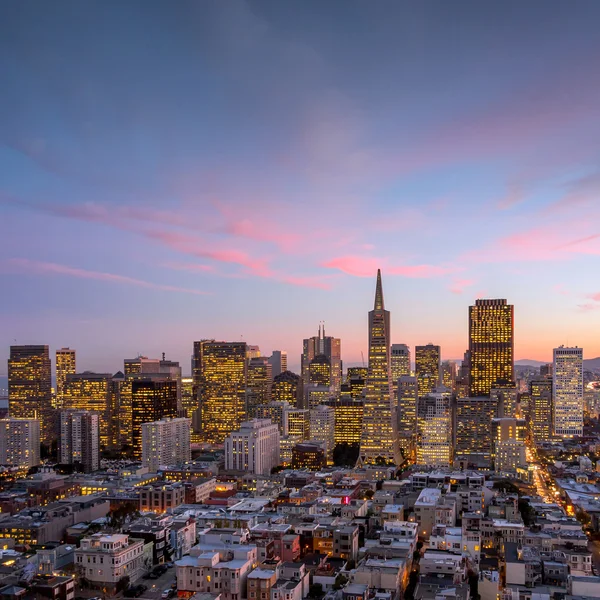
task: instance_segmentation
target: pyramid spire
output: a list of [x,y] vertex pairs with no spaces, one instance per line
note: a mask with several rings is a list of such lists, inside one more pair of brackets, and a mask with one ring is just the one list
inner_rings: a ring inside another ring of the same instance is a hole
[[378,269],[377,274],[377,278],[375,298],[374,307],[375,310],[384,310],[384,303],[382,285],[381,275],[381,271],[382,270]]

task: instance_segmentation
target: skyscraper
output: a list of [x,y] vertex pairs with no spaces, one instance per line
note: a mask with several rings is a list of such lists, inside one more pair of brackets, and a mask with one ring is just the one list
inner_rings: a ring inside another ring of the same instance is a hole
[[492,449],[492,442],[491,433],[492,421],[497,415],[497,400],[488,396],[478,397],[459,398],[456,402],[455,433],[455,452],[456,458],[469,458],[486,461],[491,461]]
[[274,377],[271,392],[272,401],[287,402],[293,407],[302,408],[304,400],[302,380],[300,376],[290,371],[285,371]]
[[492,388],[499,382],[509,383],[514,381],[514,305],[508,305],[506,299],[478,299],[474,306],[469,306],[469,340],[470,362],[470,396],[474,397],[489,395]]
[[150,472],[157,472],[161,466],[174,466],[181,465],[189,461],[191,457],[190,434],[191,420],[187,418],[179,418],[171,419],[168,418],[142,424],[142,464],[148,468]]
[[448,360],[442,362],[441,367],[441,384],[445,387],[454,392],[456,388],[456,383],[458,372],[456,361]]
[[545,378],[543,379],[537,379],[530,382],[530,395],[529,404],[530,426],[533,439],[536,443],[550,441],[553,433],[554,422],[553,413],[553,384],[552,379]]
[[419,397],[417,405],[417,442],[416,461],[418,465],[437,466],[447,466],[452,463],[453,437],[451,398],[450,392],[443,387],[439,390]]
[[39,421],[35,419],[17,418],[0,419],[0,464],[31,468],[40,464],[40,432]]
[[423,396],[434,391],[440,384],[441,347],[430,343],[424,346],[415,346],[415,371],[417,379],[418,389],[418,395]]
[[400,377],[405,376],[411,376],[410,349],[406,344],[391,344],[391,372],[392,386],[395,388]]
[[98,470],[100,466],[100,421],[98,413],[75,410],[61,410],[60,417],[59,458],[61,464],[68,464],[79,465],[84,472],[88,473]]
[[399,450],[397,433],[396,410],[392,403],[393,398],[390,379],[390,313],[385,309],[380,269],[378,270],[374,305],[374,309],[369,312],[369,361],[364,404],[363,427],[359,458],[359,463],[399,463],[401,458]]
[[274,350],[272,354],[268,359],[272,367],[272,376],[275,377],[288,370],[287,352],[285,351]]
[[278,427],[267,419],[253,419],[242,423],[240,429],[230,433],[225,440],[225,469],[251,473],[259,475],[270,475],[272,469],[280,464],[280,435]]
[[579,436],[583,435],[583,349],[576,347],[572,348],[561,346],[553,350],[553,395],[554,433],[564,438]]
[[335,443],[335,409],[326,405],[321,405],[311,410],[309,415],[310,423],[310,440],[320,444],[325,451],[328,463],[333,465],[333,450]]
[[55,376],[56,374],[56,389],[57,407],[62,408],[62,398],[64,391],[64,386],[67,375],[76,373],[76,351],[68,348],[63,348],[56,351]]
[[255,410],[257,406],[269,403],[271,399],[271,390],[273,381],[272,372],[272,366],[266,357],[256,357],[248,359],[247,385],[247,394],[246,398],[247,408],[247,413],[249,418],[256,418]]
[[335,417],[334,438],[335,444],[343,443],[354,444],[360,444],[364,409],[364,405],[362,400],[354,400],[349,395],[344,397],[342,394],[342,397],[329,400],[326,404],[334,409],[335,413]]
[[16,418],[38,419],[40,423],[40,436],[42,443],[50,445],[52,441],[56,439],[55,424],[55,415],[52,405],[51,380],[51,363],[49,355],[49,349],[47,345],[26,345],[24,346],[11,346],[8,367],[9,408],[10,416]]
[[319,356],[325,356],[329,364],[329,381],[321,383],[332,387],[334,392],[339,392],[342,379],[341,339],[325,335],[325,326],[320,324],[319,327],[318,336],[311,337],[303,340],[303,351],[301,359],[301,374],[305,388],[311,381],[310,370],[310,366],[315,358]]
[[397,388],[398,418],[398,435],[400,448],[404,457],[409,460],[414,459],[416,436],[418,388],[416,377],[407,375],[399,377]]
[[247,350],[245,342],[218,342],[212,341],[203,343],[199,396],[201,409],[202,431],[203,437],[206,442],[221,444],[232,431],[238,430],[246,415],[247,361],[246,356]]
[[516,417],[519,409],[518,404],[518,391],[515,383],[512,382],[503,384],[499,382],[494,385],[490,391],[490,397],[496,401],[497,405],[497,417]]

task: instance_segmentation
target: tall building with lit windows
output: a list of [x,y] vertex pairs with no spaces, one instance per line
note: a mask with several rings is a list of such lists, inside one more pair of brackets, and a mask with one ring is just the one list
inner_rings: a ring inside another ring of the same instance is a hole
[[405,344],[392,344],[390,349],[391,355],[390,362],[392,385],[395,388],[400,377],[405,376],[411,376],[411,360],[409,347]]
[[398,435],[400,448],[405,459],[413,460],[416,446],[417,420],[417,411],[418,389],[417,380],[415,376],[404,375],[399,378],[397,386],[398,420]]
[[334,409],[335,422],[334,431],[334,438],[335,444],[345,443],[358,445],[360,443],[364,409],[364,405],[362,400],[355,400],[348,396],[343,396],[339,398],[329,400],[326,405]]
[[40,423],[40,438],[42,443],[49,445],[56,439],[56,429],[55,412],[52,406],[51,365],[48,345],[31,345],[17,346],[10,346],[10,356],[8,363],[9,415],[15,418],[38,419]]
[[415,346],[415,373],[417,378],[418,390],[418,395],[423,396],[434,391],[440,384],[441,347],[433,344],[427,344],[426,346]]
[[0,464],[31,468],[40,464],[40,430],[39,421],[35,419],[19,418],[6,418],[0,420]]
[[176,419],[178,413],[177,400],[177,382],[167,377],[143,377],[131,379],[131,408],[132,420],[131,443],[133,456],[141,460],[142,455],[142,424],[157,421],[166,418]]
[[56,403],[58,408],[62,408],[62,398],[67,375],[76,374],[76,354],[75,350],[68,348],[63,348],[56,351],[55,371],[56,387]]
[[552,437],[553,433],[554,420],[553,415],[553,384],[552,379],[544,378],[534,380],[530,382],[529,404],[530,428],[533,439],[536,443],[550,441]]
[[368,322],[369,328],[369,361],[364,404],[363,426],[359,456],[359,464],[399,463],[401,459],[398,443],[396,416],[396,408],[393,404],[393,397],[390,378],[390,313],[385,309],[380,269],[378,270],[373,311],[369,312]]
[[247,394],[246,399],[247,407],[247,411],[249,418],[256,418],[256,407],[271,402],[271,392],[273,380],[272,373],[272,366],[266,357],[255,357],[248,360],[247,383]]
[[245,342],[222,342],[210,341],[203,344],[199,391],[203,437],[205,442],[221,444],[230,433],[239,429],[246,416],[247,360],[247,346]]
[[564,438],[569,438],[583,435],[583,349],[576,347],[567,347],[561,346],[553,350],[553,401],[554,433]]
[[299,409],[291,407],[285,410],[284,418],[287,423],[288,435],[292,437],[298,437],[304,440],[309,440],[311,435],[310,426],[310,411],[307,409]]
[[456,382],[458,374],[458,370],[457,363],[451,360],[447,360],[442,362],[441,367],[441,385],[449,389],[454,392],[456,389]]
[[492,439],[491,434],[492,420],[497,417],[497,404],[496,400],[487,396],[477,397],[459,398],[456,402],[455,429],[455,455],[458,459],[471,457],[491,462],[492,448]]
[[67,375],[63,389],[63,396],[62,409],[93,412],[99,416],[100,432],[100,446],[109,447],[109,432],[111,420],[120,418],[121,414],[111,414],[109,410],[112,375],[108,373],[95,373],[86,371],[86,372]]
[[440,389],[418,398],[417,409],[417,438],[416,461],[417,465],[436,466],[448,466],[452,463],[453,451],[453,435],[451,397],[450,391],[444,388]]
[[290,371],[285,371],[273,377],[273,382],[271,390],[271,397],[272,401],[287,402],[294,407],[302,408],[304,404],[304,397],[302,380],[300,376]]
[[311,410],[309,415],[310,423],[310,441],[321,444],[326,454],[328,464],[333,464],[333,450],[335,443],[335,411],[332,407],[325,405],[321,405]]
[[503,418],[497,418],[492,420],[492,455],[495,471],[502,473],[515,473],[518,469],[526,466],[526,455],[525,442],[527,434],[527,427],[525,419],[520,419],[512,417],[507,417]]
[[470,397],[476,397],[489,395],[492,388],[498,382],[514,382],[514,306],[507,304],[506,299],[477,299],[474,306],[469,306],[469,341],[470,363]]
[[513,382],[497,382],[490,391],[490,397],[496,401],[497,405],[497,417],[516,417],[519,410],[518,400],[519,396],[516,384]]
[[[310,367],[314,360],[319,357],[325,357],[328,365],[327,377],[327,381],[320,382],[321,385],[331,386],[336,393],[340,391],[342,379],[341,339],[325,335],[325,328],[324,324],[319,324],[318,336],[314,336],[303,340],[303,351],[301,359],[301,374],[305,388],[310,382],[314,383]],[[318,364],[324,364],[324,360],[320,359]]]
[[174,466],[181,465],[189,461],[191,457],[190,432],[191,426],[191,420],[187,418],[178,418],[170,419],[167,418],[142,424],[142,464],[152,472],[156,472],[163,466]]
[[367,369],[363,367],[355,367],[347,369],[346,384],[350,389],[350,394],[353,399],[364,399],[367,374]]
[[233,432],[226,438],[224,447],[225,451],[225,469],[261,475],[270,475],[273,468],[280,464],[280,435],[278,427],[267,419],[254,419],[242,423],[238,431]]
[[61,464],[67,464],[78,465],[84,472],[88,473],[98,470],[100,466],[100,419],[98,413],[76,410],[61,410],[60,417],[59,458]]

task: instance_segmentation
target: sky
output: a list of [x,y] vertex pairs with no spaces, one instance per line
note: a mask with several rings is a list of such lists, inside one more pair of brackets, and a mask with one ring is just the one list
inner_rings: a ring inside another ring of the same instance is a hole
[[550,361],[553,346],[581,345],[588,359],[600,355],[600,7],[598,0],[558,1],[318,1],[69,1],[0,3],[0,375],[5,373],[10,343],[40,343],[77,349],[79,370],[117,371],[124,357],[166,355],[188,369],[193,340],[211,338],[256,344],[266,356],[274,349],[288,350],[290,367],[298,369],[303,337],[316,335],[319,321],[325,321],[326,333],[341,338],[344,364],[359,363],[367,348],[367,312],[372,308],[377,267],[382,269],[386,307],[391,311],[392,343],[441,344],[443,358],[461,358],[467,346],[468,307],[477,298],[505,298],[515,306],[515,357]]

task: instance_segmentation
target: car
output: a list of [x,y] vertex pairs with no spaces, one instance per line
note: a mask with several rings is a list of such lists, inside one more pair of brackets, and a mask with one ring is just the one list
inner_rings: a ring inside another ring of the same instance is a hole
[[173,562],[168,562],[167,564],[166,562],[166,567],[170,569],[171,567],[172,569],[175,565],[175,563]]
[[162,600],[166,600],[170,599],[173,595],[174,593],[173,589],[169,588],[167,588],[162,592],[161,597]]
[[135,597],[136,590],[135,587],[130,587],[124,591],[124,597],[128,598],[132,598]]
[[154,572],[161,574],[165,573],[167,570],[167,566],[163,564],[159,565],[158,565],[154,568]]
[[148,574],[147,579],[158,579],[160,576],[160,574],[156,572],[152,572]]

